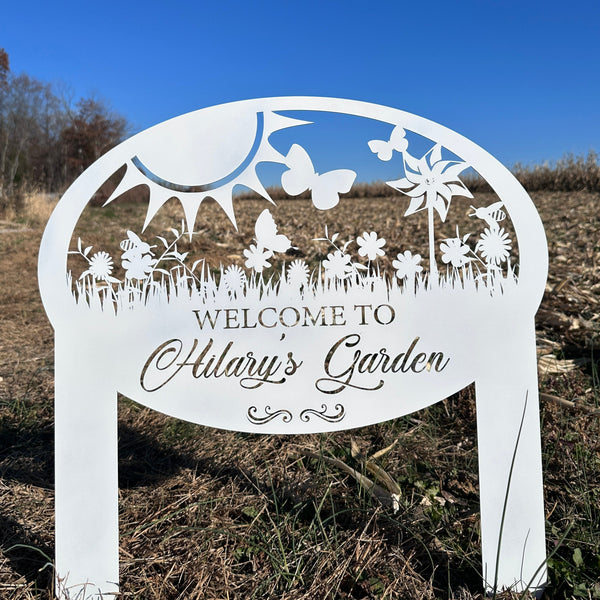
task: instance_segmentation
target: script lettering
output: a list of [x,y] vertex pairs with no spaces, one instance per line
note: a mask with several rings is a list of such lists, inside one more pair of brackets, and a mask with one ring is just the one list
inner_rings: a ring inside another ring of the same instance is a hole
[[341,392],[348,387],[368,391],[379,390],[384,384],[384,379],[371,378],[371,385],[367,385],[362,375],[371,375],[393,373],[405,373],[442,372],[451,360],[439,351],[414,353],[421,338],[415,337],[407,349],[398,353],[389,353],[385,347],[373,352],[366,352],[360,348],[361,336],[355,333],[345,336],[333,344],[326,356],[324,362],[324,369],[328,377],[318,379],[315,384],[316,388],[323,393],[334,394]]

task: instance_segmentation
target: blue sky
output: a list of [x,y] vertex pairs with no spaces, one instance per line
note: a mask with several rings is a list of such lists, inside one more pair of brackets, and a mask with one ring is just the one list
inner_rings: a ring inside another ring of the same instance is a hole
[[569,2],[525,0],[414,1],[239,1],[55,2],[22,0],[3,4],[0,23],[0,46],[9,52],[12,70],[68,86],[76,97],[94,94],[105,99],[139,131],[171,117],[203,107],[246,98],[285,95],[323,95],[371,101],[416,113],[456,130],[488,150],[506,165],[556,160],[569,151],[579,155],[600,147],[600,1],[592,0]]

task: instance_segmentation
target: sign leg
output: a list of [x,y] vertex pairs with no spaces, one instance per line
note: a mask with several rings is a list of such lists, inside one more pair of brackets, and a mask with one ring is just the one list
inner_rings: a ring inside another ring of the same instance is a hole
[[519,592],[529,589],[540,596],[546,582],[545,520],[544,511],[538,389],[534,326],[530,324],[508,340],[497,337],[498,343],[493,352],[494,356],[487,355],[476,384],[483,574],[485,589],[490,592],[508,589]]
[[118,590],[119,563],[118,556],[118,477],[117,454],[117,404],[116,391],[110,386],[110,374],[105,372],[106,365],[95,355],[93,342],[87,345],[57,336],[56,343],[55,376],[55,504],[56,526],[55,574],[56,596],[61,599],[94,600],[113,597]]

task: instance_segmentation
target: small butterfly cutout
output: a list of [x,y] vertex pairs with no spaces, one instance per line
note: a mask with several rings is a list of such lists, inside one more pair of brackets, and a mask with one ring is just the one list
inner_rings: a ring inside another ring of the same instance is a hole
[[389,141],[379,140],[372,140],[367,143],[373,153],[377,154],[378,158],[383,161],[389,161],[392,157],[394,150],[401,152],[405,151],[408,146],[408,142],[405,138],[405,131],[400,125],[396,125],[391,133]]
[[286,252],[291,246],[291,242],[285,235],[277,233],[277,226],[269,210],[265,209],[258,217],[255,224],[255,233],[257,245],[272,252]]
[[281,175],[281,184],[285,192],[292,196],[296,196],[307,190],[311,190],[313,203],[317,209],[326,210],[332,208],[339,203],[339,194],[349,192],[357,175],[354,171],[346,169],[333,170],[322,174],[316,173],[311,160],[306,150],[297,144],[293,144],[286,157],[286,165],[290,168]]

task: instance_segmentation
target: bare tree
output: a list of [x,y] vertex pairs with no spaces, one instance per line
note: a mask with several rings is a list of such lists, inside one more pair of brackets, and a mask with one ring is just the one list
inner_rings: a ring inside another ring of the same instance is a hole
[[125,119],[110,109],[106,102],[93,98],[84,98],[73,106],[72,100],[56,94],[51,85],[40,81],[25,74],[15,75],[10,72],[8,54],[0,48],[0,210],[11,204],[15,206],[22,191],[34,188],[50,191],[58,191],[70,182],[105,152],[122,140],[128,132],[128,125]]
[[6,85],[0,92],[1,97],[0,104],[0,197],[13,194],[17,188],[32,179],[35,170],[36,154],[44,140],[43,122],[44,116],[53,112],[54,98],[49,85],[24,75],[9,77]]
[[66,154],[66,177],[71,179],[75,177],[108,150],[120,142],[128,132],[128,125],[125,119],[111,110],[105,102],[94,98],[86,98],[79,101],[77,105],[78,110],[67,127],[62,132],[61,140]]

